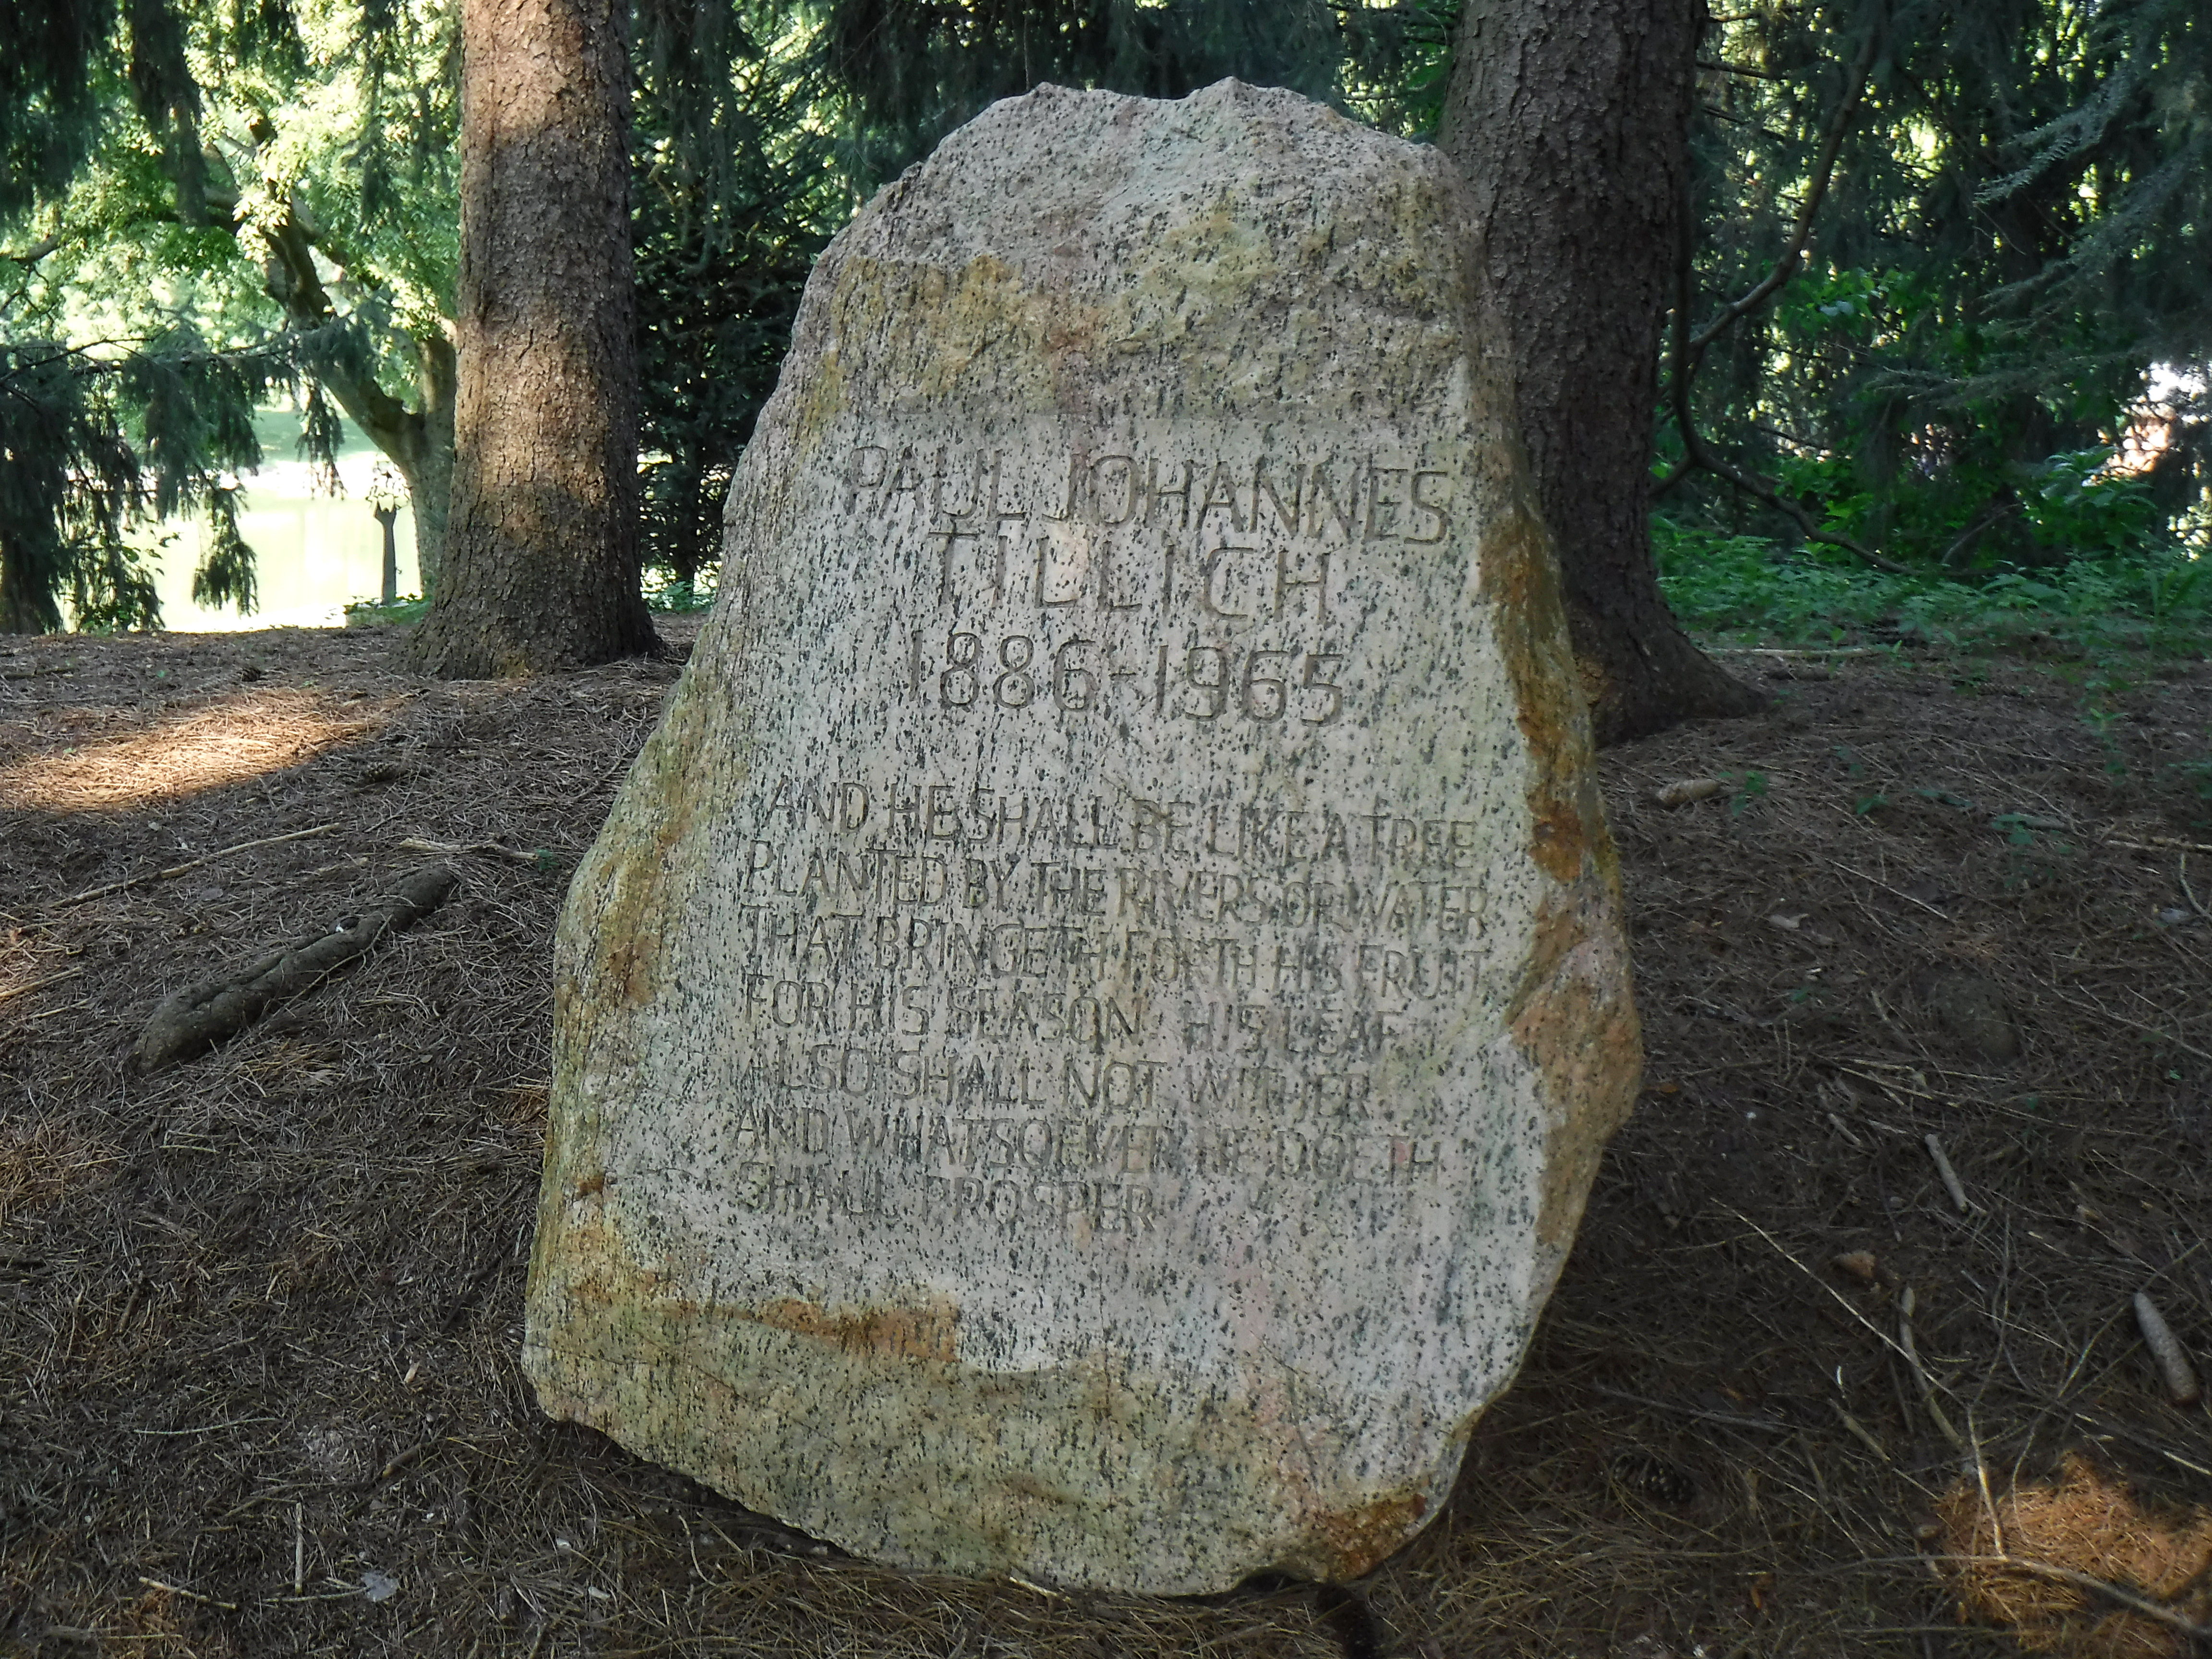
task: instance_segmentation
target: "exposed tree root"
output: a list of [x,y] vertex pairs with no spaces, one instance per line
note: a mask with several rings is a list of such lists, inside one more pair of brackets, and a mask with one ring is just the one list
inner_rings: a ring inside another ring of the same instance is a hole
[[222,978],[204,981],[165,1000],[156,1008],[132,1053],[131,1066],[142,1074],[157,1072],[195,1056],[254,1024],[278,1000],[302,993],[392,933],[405,930],[442,903],[460,879],[455,871],[442,864],[426,866],[410,874],[370,907],[341,916],[325,931],[295,941]]

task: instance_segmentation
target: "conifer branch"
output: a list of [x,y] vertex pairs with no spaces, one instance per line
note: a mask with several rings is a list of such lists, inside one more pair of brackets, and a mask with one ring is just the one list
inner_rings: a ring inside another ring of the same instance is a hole
[[1706,349],[1731,326],[1759,308],[1796,274],[1802,263],[1815,218],[1827,192],[1839,152],[1853,117],[1863,100],[1869,77],[1884,37],[1880,27],[1870,31],[1853,64],[1850,89],[1830,116],[1815,161],[1814,174],[1798,212],[1787,247],[1764,279],[1731,304],[1693,338],[1688,332],[1691,276],[1690,241],[1686,234],[1678,250],[1668,400],[1686,453],[1684,461],[1654,488],[1651,500],[1662,498],[1693,471],[1704,470],[1795,520],[1808,541],[1843,548],[1877,568],[1893,574],[1909,574],[1907,568],[1839,532],[1824,528],[1798,503],[1784,495],[1776,485],[1747,472],[1714,453],[1696,429],[1690,402],[1692,385]]
[[1870,30],[1853,64],[1848,92],[1832,114],[1814,163],[1814,175],[1798,213],[1789,245],[1765,279],[1729,306],[1689,343],[1688,362],[1692,374],[1705,349],[1738,320],[1757,310],[1795,275],[1802,259],[1816,215],[1828,191],[1840,148],[1867,88],[1868,77],[1884,38],[1880,27]]

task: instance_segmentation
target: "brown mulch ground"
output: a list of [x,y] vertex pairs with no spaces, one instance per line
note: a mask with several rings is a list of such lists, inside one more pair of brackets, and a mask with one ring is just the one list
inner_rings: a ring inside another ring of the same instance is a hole
[[[2212,1422],[2167,1400],[2129,1304],[2146,1286],[2202,1365],[2212,1340],[2212,852],[2179,879],[2180,841],[2212,842],[2187,763],[2207,756],[2212,665],[2143,670],[2099,731],[2061,664],[1777,660],[1770,715],[1686,730],[1610,754],[1606,777],[1632,901],[1650,1067],[1521,1382],[1479,1426],[1455,1504],[1417,1543],[1346,1595],[1279,1584],[1204,1603],[1041,1595],[1019,1586],[912,1578],[846,1560],[535,1409],[515,1360],[546,1084],[550,929],[563,882],[676,672],[642,663],[525,683],[434,684],[402,672],[395,635],[281,632],[0,645],[0,1653],[52,1656],[754,1654],[1080,1656],[1972,1655],[2035,1646],[2091,1656],[2182,1655],[2212,1607]],[[406,839],[546,850],[551,868],[474,854],[454,902],[219,1052],[149,1080],[126,1077],[122,1056],[165,994],[330,921],[425,859]],[[252,839],[319,830],[72,904],[70,896]],[[1727,774],[1721,794],[1672,811],[1650,802],[1667,780]],[[1923,1139],[1936,1135],[1971,1206],[1954,1207]]]

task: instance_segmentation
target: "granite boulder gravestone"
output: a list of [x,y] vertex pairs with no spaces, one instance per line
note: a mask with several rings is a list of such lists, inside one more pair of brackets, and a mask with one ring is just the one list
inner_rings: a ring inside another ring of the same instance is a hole
[[991,108],[863,210],[814,270],[781,380],[731,489],[720,605],[573,885],[558,930],[556,1075],[523,1358],[544,1406],[842,1547],[917,1568],[1157,1592],[1217,1591],[1262,1568],[1334,1578],[1361,1574],[1437,1512],[1476,1415],[1513,1376],[1640,1068],[1613,867],[1547,544],[1530,507],[1468,238],[1468,201],[1443,159],[1288,94],[1224,82],[1175,103],[1045,88]]

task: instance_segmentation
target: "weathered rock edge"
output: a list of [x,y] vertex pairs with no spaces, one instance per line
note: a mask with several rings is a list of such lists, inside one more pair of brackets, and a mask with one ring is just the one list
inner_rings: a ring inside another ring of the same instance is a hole
[[[1047,88],[993,107],[870,204],[823,256],[807,287],[790,358],[731,491],[722,603],[573,885],[558,928],[555,1082],[522,1359],[544,1407],[856,1553],[916,1568],[1159,1593],[1216,1592],[1263,1568],[1340,1580],[1364,1573],[1437,1514],[1481,1407],[1508,1382],[1573,1239],[1601,1150],[1632,1103],[1641,1070],[1618,885],[1550,551],[1520,464],[1473,258],[1449,228],[1466,224],[1464,191],[1440,156],[1360,128],[1294,95],[1222,82],[1176,105]],[[1347,1399],[1334,1458],[1311,1452],[1294,1367],[1256,1381],[1244,1399],[1205,1395],[1113,1352],[1024,1371],[982,1369],[961,1347],[966,1309],[939,1286],[865,1304],[824,1296],[730,1297],[655,1218],[619,1200],[635,1175],[617,1143],[674,1103],[653,1018],[683,1019],[682,941],[720,878],[714,824],[744,797],[755,754],[776,738],[749,722],[793,670],[768,593],[823,576],[789,564],[823,447],[861,415],[987,408],[1096,426],[1154,413],[1188,420],[1350,420],[1389,403],[1376,382],[1401,366],[1341,359],[1334,345],[1379,330],[1444,387],[1462,423],[1476,526],[1438,554],[1466,561],[1462,592],[1518,703],[1493,775],[1510,777],[1533,897],[1496,1026],[1465,1038],[1526,1111],[1543,1153],[1518,1205],[1497,1293],[1511,1315],[1455,1364],[1482,1383],[1450,1398]],[[1237,178],[1201,199],[1168,174],[1199,149]],[[1302,245],[1285,236],[1282,198],[1305,191],[1328,222]],[[1030,164],[1053,166],[1054,210],[1016,200]],[[1158,248],[1178,239],[1194,265],[1164,289]],[[1079,1458],[1057,1431],[1081,1424]]]

